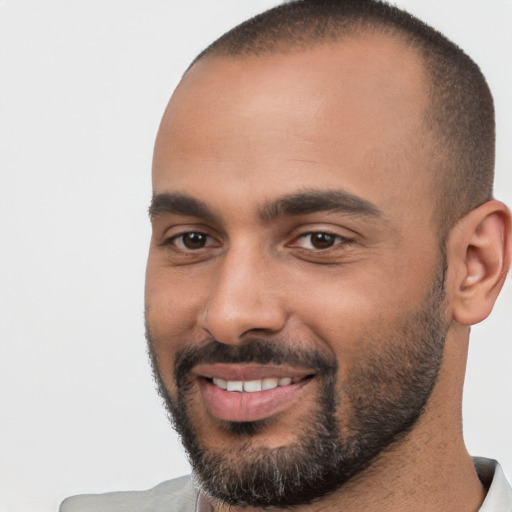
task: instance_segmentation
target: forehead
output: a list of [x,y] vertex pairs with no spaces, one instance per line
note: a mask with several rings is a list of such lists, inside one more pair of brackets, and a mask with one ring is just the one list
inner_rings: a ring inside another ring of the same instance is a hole
[[428,97],[425,74],[418,55],[394,39],[376,34],[336,43],[317,45],[308,50],[244,57],[213,56],[204,58],[194,65],[184,78],[172,98],[162,121],[155,150],[153,181],[155,192],[185,192],[195,194],[206,190],[258,197],[259,202],[279,193],[293,193],[297,188],[339,187],[366,199],[392,203],[400,193],[410,196],[415,188],[424,197],[427,181],[423,120]]

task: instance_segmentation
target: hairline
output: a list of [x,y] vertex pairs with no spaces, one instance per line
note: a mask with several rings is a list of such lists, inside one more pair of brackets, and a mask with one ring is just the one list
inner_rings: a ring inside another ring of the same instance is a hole
[[402,44],[404,48],[416,54],[425,76],[426,92],[422,133],[418,132],[417,146],[425,147],[430,154],[424,172],[432,174],[428,180],[433,205],[432,222],[440,237],[446,237],[456,223],[470,211],[492,198],[495,158],[495,124],[493,98],[486,80],[478,65],[456,44],[439,31],[406,11],[381,0],[291,0],[253,17],[230,30],[213,42],[195,58],[189,68],[202,59],[210,57],[243,59],[250,57],[263,57],[272,54],[287,54],[309,50],[323,43],[343,44],[347,39],[365,36],[370,33],[379,33]]
[[[257,50],[233,51],[229,48],[222,45],[216,46],[217,40],[199,54],[188,67],[183,76],[187,75],[194,66],[202,61],[231,60],[242,62],[252,58],[262,59],[275,55],[285,56],[309,52],[323,46],[330,46],[343,45],[352,41],[363,40],[369,35],[383,35],[401,44],[404,48],[412,51],[417,57],[425,78],[429,81],[425,85],[425,91],[426,100],[421,127],[422,133],[426,134],[428,143],[433,151],[437,144],[435,132],[435,126],[429,118],[432,111],[436,109],[435,100],[435,81],[434,74],[429,65],[429,60],[420,41],[410,33],[393,25],[387,25],[381,20],[356,20],[345,33],[337,33],[335,37],[319,36],[309,39],[306,45],[283,39],[276,42],[273,47]],[[455,222],[453,222],[448,226],[444,226],[442,221],[436,213],[436,199],[440,197],[439,189],[447,179],[442,171],[435,172],[439,164],[433,159],[426,170],[431,173],[426,185],[432,197],[432,206],[431,219],[433,228],[437,231],[440,239],[444,241]],[[441,156],[442,161],[446,160],[446,156]],[[407,158],[406,152],[402,157]]]

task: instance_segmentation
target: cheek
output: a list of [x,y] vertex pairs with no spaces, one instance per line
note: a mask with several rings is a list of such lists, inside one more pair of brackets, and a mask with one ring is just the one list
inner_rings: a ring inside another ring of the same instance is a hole
[[181,334],[192,326],[198,314],[202,291],[200,284],[193,276],[188,276],[186,270],[168,268],[150,254],[146,273],[145,300],[146,318],[151,328],[161,337],[173,337]]
[[177,279],[166,269],[153,268],[150,260],[146,276],[145,303],[145,315],[147,327],[151,338],[151,346],[156,356],[160,374],[168,389],[172,389],[174,385],[173,378],[173,369],[176,352],[198,339],[198,335],[195,331],[199,312],[199,294],[191,292],[191,284],[187,280]]
[[333,275],[328,279],[316,279],[310,283],[305,283],[291,294],[293,298],[293,313],[299,325],[307,329],[312,337],[336,355],[341,374],[345,374],[366,354],[381,350],[383,344],[403,321],[407,313],[423,300],[422,292],[413,293],[409,287],[403,287],[400,293],[401,282],[386,282],[382,275],[378,279],[369,272],[362,276],[346,272],[345,275]]

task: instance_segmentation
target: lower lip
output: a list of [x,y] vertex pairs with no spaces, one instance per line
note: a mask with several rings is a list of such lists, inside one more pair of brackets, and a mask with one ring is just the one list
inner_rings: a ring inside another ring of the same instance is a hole
[[273,389],[257,392],[238,392],[224,390],[215,385],[210,381],[203,378],[199,378],[200,389],[208,410],[211,414],[219,419],[227,421],[244,422],[262,420],[282,411],[295,402],[302,389],[313,379],[305,379],[296,383],[285,386],[279,386]]

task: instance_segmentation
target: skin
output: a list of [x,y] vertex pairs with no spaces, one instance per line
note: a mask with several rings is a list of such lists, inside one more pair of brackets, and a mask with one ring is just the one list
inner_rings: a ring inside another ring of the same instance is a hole
[[[148,261],[146,288],[146,319],[156,342],[154,348],[163,382],[171,396],[177,394],[172,374],[176,352],[185,345],[199,345],[213,339],[228,345],[240,345],[255,334],[266,339],[292,339],[334,355],[344,376],[363,353],[382,350],[382,339],[372,344],[372,333],[387,333],[423,301],[439,262],[439,244],[433,219],[432,173],[429,167],[429,148],[421,121],[428,104],[426,89],[428,81],[417,54],[396,41],[376,34],[336,44],[320,45],[306,51],[244,58],[210,57],[198,61],[180,83],[164,116],[155,147],[153,186],[155,194],[181,193],[201,201],[212,214],[209,218],[165,212],[152,216],[153,232]],[[391,511],[478,510],[485,494],[463,443],[461,417],[462,390],[470,325],[488,316],[510,264],[510,212],[499,202],[491,201],[472,211],[451,231],[446,248],[448,264],[446,322],[448,328],[443,365],[430,401],[411,433],[340,490],[306,507],[312,510]],[[311,189],[325,191],[342,190],[374,205],[379,215],[320,212],[261,219],[261,206],[282,197]],[[297,424],[308,419],[317,389],[314,379],[252,440],[253,446],[277,447],[293,442]],[[201,441],[211,448],[228,448],[235,440],[207,410],[197,383],[190,408]],[[188,250],[179,234],[196,231],[208,235],[208,246],[200,250]],[[328,251],[312,248],[310,232],[329,232],[340,237]]]

